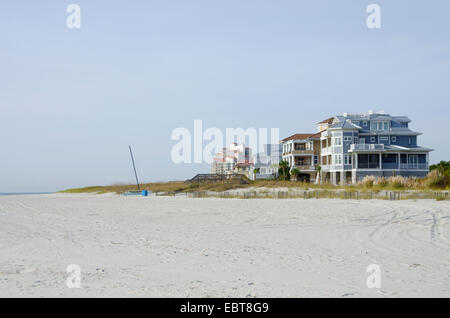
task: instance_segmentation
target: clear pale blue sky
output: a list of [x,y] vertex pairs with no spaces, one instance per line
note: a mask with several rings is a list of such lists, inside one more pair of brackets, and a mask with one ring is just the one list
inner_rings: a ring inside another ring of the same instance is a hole
[[[175,142],[170,140],[170,132],[177,127],[192,128],[194,119],[202,119],[206,127],[279,127],[281,137],[298,132],[314,132],[316,122],[334,114],[382,109],[394,115],[408,115],[413,121],[411,127],[424,133],[418,140],[421,145],[435,149],[431,156],[431,162],[450,159],[448,138],[450,94],[450,0],[421,1],[295,0],[230,0],[100,1],[82,0],[26,1],[1,1],[0,9],[0,192],[35,191],[50,191],[72,187],[134,181],[127,146],[133,145],[140,177],[146,181],[184,179],[209,168],[205,165],[174,165],[170,159],[170,151]],[[366,27],[366,6],[372,3],[381,4],[383,28],[373,31]],[[82,11],[82,26],[79,31],[66,28],[66,6],[71,3],[80,4]]]

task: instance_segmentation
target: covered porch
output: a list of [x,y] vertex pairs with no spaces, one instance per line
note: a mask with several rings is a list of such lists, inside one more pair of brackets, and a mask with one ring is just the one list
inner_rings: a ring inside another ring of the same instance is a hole
[[394,153],[380,152],[378,153],[353,153],[352,168],[355,169],[371,169],[404,170],[426,170],[429,168],[428,163],[428,153]]

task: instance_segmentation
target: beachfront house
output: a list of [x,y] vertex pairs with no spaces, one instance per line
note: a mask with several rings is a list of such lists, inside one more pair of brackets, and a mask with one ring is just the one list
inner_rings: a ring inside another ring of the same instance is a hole
[[321,172],[320,179],[335,184],[354,184],[360,181],[366,176],[388,177],[396,175],[408,177],[425,177],[429,171],[429,153],[432,149],[419,146],[417,138],[421,133],[414,131],[409,128],[411,121],[407,116],[392,116],[383,112],[370,112],[362,114],[349,114],[345,113],[328,119],[317,124],[320,136],[320,158]]
[[282,160],[288,162],[291,171],[297,168],[300,172],[297,179],[304,181],[315,181],[317,174],[317,167],[319,163],[320,151],[320,133],[304,133],[302,134],[295,134],[286,138],[281,141],[282,147]]

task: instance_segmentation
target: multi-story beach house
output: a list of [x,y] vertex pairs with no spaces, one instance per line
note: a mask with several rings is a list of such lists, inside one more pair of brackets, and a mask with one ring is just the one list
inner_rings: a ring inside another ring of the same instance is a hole
[[286,138],[281,141],[282,147],[282,160],[287,161],[291,169],[297,168],[300,172],[298,179],[304,181],[312,181],[316,179],[317,171],[317,167],[319,163],[320,151],[320,133],[306,133],[301,134],[295,134]]
[[366,176],[388,177],[396,175],[408,177],[425,177],[429,171],[429,153],[432,149],[419,146],[417,138],[421,133],[412,130],[408,127],[411,121],[407,116],[392,116],[383,112],[370,112],[363,114],[344,114],[329,118],[317,124],[320,136],[320,160],[321,170],[320,177],[322,181],[326,181],[336,184],[353,184],[359,182]]

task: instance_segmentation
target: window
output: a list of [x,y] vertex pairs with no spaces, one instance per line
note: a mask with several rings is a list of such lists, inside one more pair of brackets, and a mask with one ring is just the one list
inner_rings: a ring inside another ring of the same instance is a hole
[[350,136],[345,136],[344,138],[344,142],[351,142],[352,141],[352,137]]
[[314,157],[314,164],[317,165],[318,163],[318,157],[316,154]]
[[359,144],[365,144],[365,138],[360,138],[359,140]]
[[352,156],[350,154],[346,154],[345,156],[344,154],[344,164],[347,165],[351,165],[352,163]]
[[341,165],[342,163],[342,155],[335,155],[335,164],[337,165]]
[[339,137],[335,138],[334,139],[336,147],[337,146],[341,145],[341,138]]
[[363,126],[367,126],[367,121],[363,121]]
[[391,138],[391,142],[395,143],[396,141],[396,136],[392,136]]
[[381,131],[388,130],[389,128],[389,122],[387,121],[373,121],[372,123],[371,121],[370,129],[372,130]]
[[370,142],[374,143],[376,140],[376,138],[374,137],[370,137]]
[[411,138],[410,137],[408,141],[409,143],[410,146],[412,142]]
[[357,144],[359,139],[358,137],[354,137],[354,143]]

